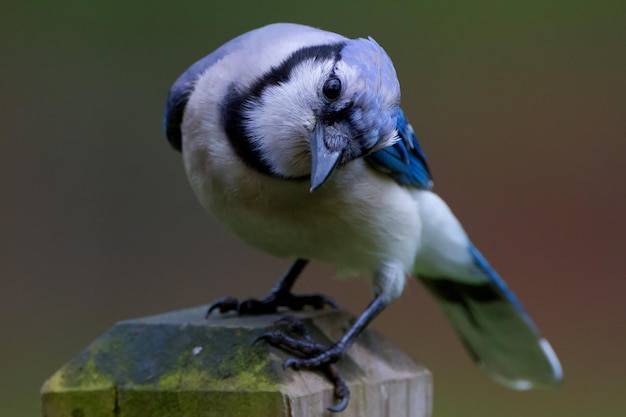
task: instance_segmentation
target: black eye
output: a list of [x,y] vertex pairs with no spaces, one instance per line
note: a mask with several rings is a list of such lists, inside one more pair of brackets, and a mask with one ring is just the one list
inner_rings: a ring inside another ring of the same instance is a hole
[[323,93],[326,98],[330,100],[334,100],[338,98],[341,92],[341,82],[338,77],[332,76],[326,81],[323,87]]

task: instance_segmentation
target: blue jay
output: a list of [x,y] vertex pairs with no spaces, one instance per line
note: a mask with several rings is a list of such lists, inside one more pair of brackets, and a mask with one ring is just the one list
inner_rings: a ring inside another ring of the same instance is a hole
[[335,306],[334,301],[321,295],[293,295],[290,288],[309,260],[328,262],[341,271],[364,273],[370,278],[375,298],[341,339],[328,348],[315,343],[311,339],[293,338],[279,331],[263,336],[270,343],[288,348],[305,356],[284,363],[295,369],[325,367],[338,361],[366,326],[403,291],[407,277],[417,277],[434,296],[473,359],[498,382],[518,390],[558,386],[563,376],[557,356],[509,289],[472,243],[445,202],[431,190],[432,182],[427,160],[414,132],[400,107],[400,89],[394,66],[386,53],[372,38],[349,39],[337,34],[297,24],[274,24],[242,34],[191,66],[174,82],[166,102],[165,128],[168,141],[182,154],[187,176],[197,197],[208,212],[248,244],[278,257],[297,260],[265,298],[240,300],[227,297],[216,301],[209,308],[248,314],[274,313],[280,307],[293,308]]

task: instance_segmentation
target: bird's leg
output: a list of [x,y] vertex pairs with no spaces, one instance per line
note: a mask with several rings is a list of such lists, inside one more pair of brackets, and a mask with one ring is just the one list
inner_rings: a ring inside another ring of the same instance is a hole
[[[284,363],[284,367],[290,367],[295,370],[302,369],[310,369],[318,367],[324,364],[329,364],[337,362],[344,354],[371,321],[385,308],[388,303],[383,297],[379,295],[372,301],[352,326],[340,340],[333,345],[318,353],[318,351],[312,355],[304,353],[305,359],[293,358],[289,359]],[[302,347],[297,351],[304,351],[310,342],[302,342]],[[289,350],[294,350],[291,346]]]
[[[328,348],[324,345],[314,342],[301,321],[291,316],[285,316],[275,322],[274,326],[285,324],[288,332],[296,337],[291,337],[277,329],[261,335],[254,340],[255,344],[257,341],[264,340],[274,346],[293,351],[295,353],[304,354],[307,356],[313,356],[321,354]],[[340,401],[335,405],[329,408],[329,410],[335,412],[343,411],[348,404],[350,395],[349,389],[334,363],[326,363],[319,366],[322,371],[329,379],[333,383],[334,389],[334,396]]]
[[297,278],[308,262],[308,260],[302,259],[297,259],[266,296],[258,299],[252,298],[238,300],[231,297],[224,297],[213,302],[209,307],[206,316],[208,317],[212,311],[218,309],[222,313],[230,311],[235,311],[240,315],[255,315],[275,313],[279,307],[285,307],[292,310],[301,310],[306,306],[310,306],[316,309],[320,309],[327,305],[337,309],[337,305],[331,298],[318,294],[295,295],[290,292]]
[[314,369],[318,368],[324,372],[334,384],[336,397],[340,399],[340,403],[330,408],[329,411],[341,411],[348,405],[349,391],[334,364],[343,356],[359,335],[376,316],[387,306],[389,301],[383,295],[378,295],[368,306],[342,338],[335,345],[327,346],[317,343],[305,332],[303,324],[293,317],[280,319],[277,324],[284,323],[287,319],[289,323],[288,332],[297,337],[291,336],[277,329],[259,336],[256,340],[264,340],[273,346],[291,351],[303,357],[301,358],[289,358],[283,363],[285,368],[290,367],[295,370],[304,369]]

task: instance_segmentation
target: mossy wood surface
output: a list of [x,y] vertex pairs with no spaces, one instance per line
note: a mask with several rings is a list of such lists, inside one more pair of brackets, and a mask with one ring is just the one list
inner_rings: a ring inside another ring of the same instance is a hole
[[[232,315],[216,315],[204,320],[205,306],[191,309],[138,319],[119,322],[77,355],[46,381],[42,389],[42,414],[46,417],[231,417],[309,417],[330,415],[326,408],[333,404],[332,385],[318,372],[283,370],[281,363],[291,355],[261,342],[252,345],[254,338],[267,331],[279,316],[239,317]],[[351,391],[350,405],[337,417],[369,416],[384,417],[429,416],[431,408],[431,375],[377,332],[365,331],[338,366]],[[325,344],[337,340],[354,320],[351,316],[341,311],[317,311],[292,314],[302,320],[313,337]]]

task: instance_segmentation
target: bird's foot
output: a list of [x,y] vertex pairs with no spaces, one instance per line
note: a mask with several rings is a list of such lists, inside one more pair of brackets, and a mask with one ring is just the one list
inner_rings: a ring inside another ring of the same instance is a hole
[[320,369],[334,385],[334,395],[339,400],[336,405],[329,407],[329,411],[339,412],[345,409],[349,401],[350,391],[340,374],[335,364],[343,355],[346,349],[338,344],[329,347],[314,341],[306,330],[302,322],[291,316],[286,316],[273,323],[285,329],[281,330],[277,327],[273,330],[256,337],[255,342],[263,340],[275,347],[288,350],[302,356],[302,358],[291,358],[286,360],[283,365],[284,368],[290,367],[295,370],[304,369]]
[[308,306],[312,307],[317,310],[329,306],[333,308],[338,308],[337,304],[332,298],[318,294],[313,294],[295,295],[288,291],[280,290],[276,291],[272,291],[266,296],[260,299],[250,298],[239,300],[232,297],[225,297],[217,300],[211,303],[206,314],[207,318],[213,310],[218,310],[222,313],[231,311],[235,311],[240,315],[256,315],[276,313],[279,307],[285,307],[291,310],[299,311]]

